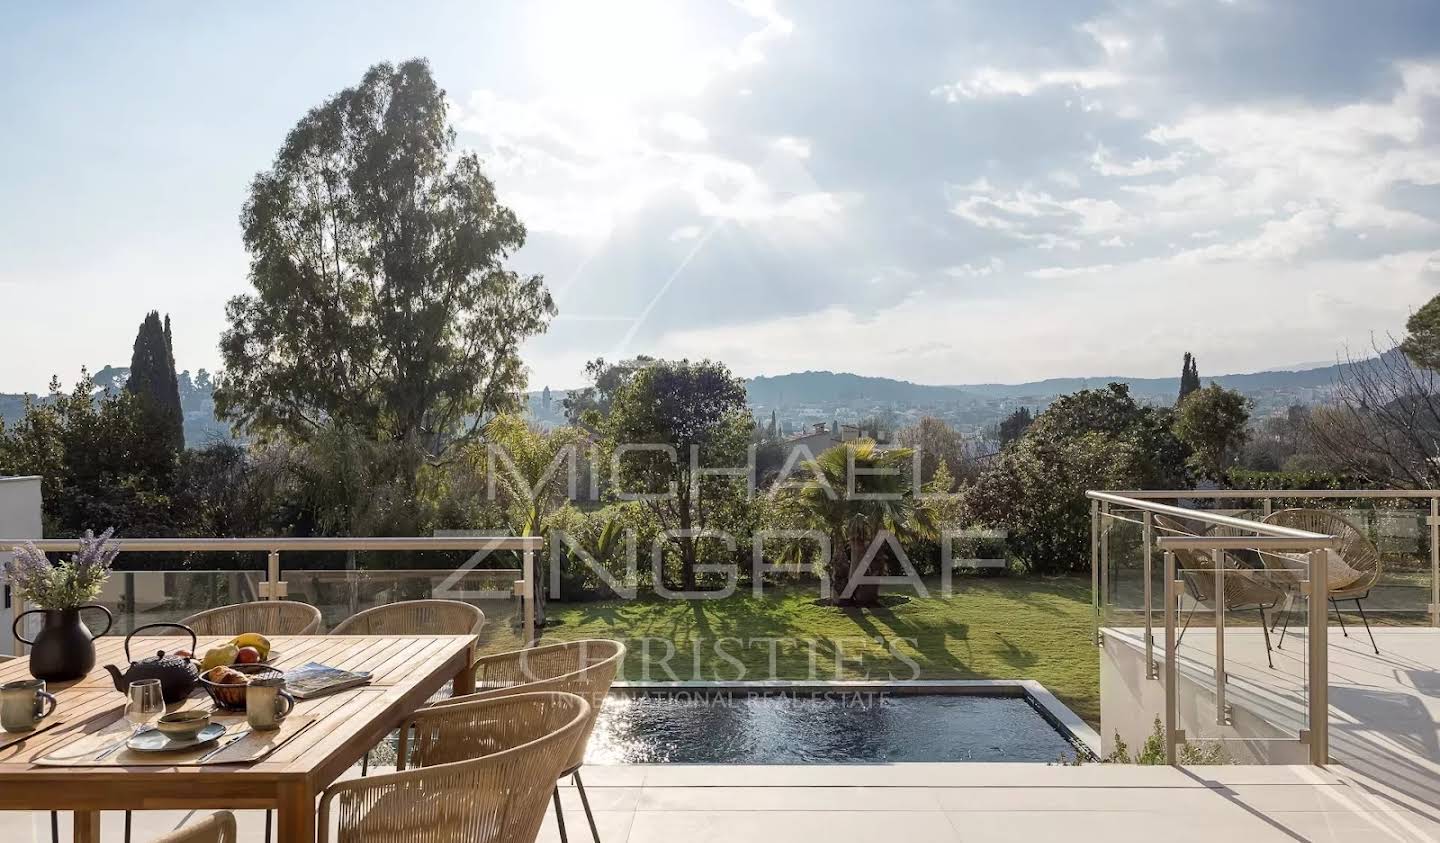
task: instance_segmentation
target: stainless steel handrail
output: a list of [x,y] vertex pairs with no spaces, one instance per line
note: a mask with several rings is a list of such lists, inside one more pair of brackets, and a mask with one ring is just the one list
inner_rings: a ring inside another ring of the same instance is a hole
[[[265,578],[259,585],[262,599],[281,599],[286,596],[286,584],[281,578],[280,551],[387,551],[416,550],[519,551],[522,555],[520,574],[523,603],[523,621],[522,638],[526,647],[534,643],[536,630],[535,600],[536,584],[534,565],[535,553],[544,547],[543,536],[433,536],[429,537],[285,537],[189,538],[131,537],[116,539],[122,552],[252,551],[267,553]],[[43,551],[73,551],[78,549],[79,539],[22,538],[0,538],[0,549],[29,544]],[[14,610],[15,616],[24,609],[16,600]]]
[[[1224,596],[1226,576],[1257,578],[1261,572],[1227,570],[1223,557],[1224,550],[1252,549],[1267,553],[1295,551],[1308,553],[1301,589],[1309,593],[1309,671],[1308,730],[1300,736],[1308,743],[1311,764],[1324,765],[1328,760],[1328,632],[1325,600],[1313,596],[1326,594],[1327,566],[1321,551],[1336,546],[1336,537],[1303,530],[1155,502],[1126,493],[1088,490],[1085,495],[1092,501],[1092,602],[1096,612],[1097,631],[1102,618],[1102,601],[1108,593],[1109,526],[1103,522],[1113,517],[1134,524],[1134,519],[1111,515],[1111,507],[1143,513],[1144,543],[1143,567],[1146,677],[1155,679],[1152,589],[1152,545],[1164,551],[1165,683],[1166,763],[1175,764],[1178,744],[1185,740],[1179,721],[1176,620],[1184,582],[1179,580],[1174,550],[1208,551],[1213,557],[1214,594]],[[1225,598],[1215,599],[1215,695],[1217,724],[1227,725],[1225,642]],[[1254,534],[1236,536],[1155,536],[1151,521],[1156,513]],[[1184,493],[1148,493],[1156,497],[1189,497]]]

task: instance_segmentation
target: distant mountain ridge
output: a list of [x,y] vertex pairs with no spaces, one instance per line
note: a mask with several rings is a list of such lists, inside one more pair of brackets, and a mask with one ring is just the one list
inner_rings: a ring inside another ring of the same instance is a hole
[[[1148,398],[1173,397],[1179,393],[1179,377],[1145,378],[1115,375],[1059,378],[1013,384],[991,383],[944,385],[918,384],[902,380],[823,371],[807,371],[775,376],[759,376],[746,381],[747,393],[752,404],[763,406],[792,406],[852,401],[891,402],[914,405],[953,402],[1027,399],[1041,400],[1115,382],[1129,384],[1133,395]],[[1214,382],[1249,395],[1259,393],[1327,391],[1333,387],[1344,363],[1313,368],[1201,376],[1204,383]]]

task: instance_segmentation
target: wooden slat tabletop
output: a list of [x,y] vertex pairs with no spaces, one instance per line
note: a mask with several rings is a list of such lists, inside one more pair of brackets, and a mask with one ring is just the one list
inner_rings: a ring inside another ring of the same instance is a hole
[[[452,678],[462,693],[473,687],[469,667],[475,657],[473,636],[274,636],[272,663],[282,670],[315,661],[346,669],[371,671],[371,685],[299,703],[295,711],[320,719],[265,759],[248,765],[109,767],[100,768],[39,766],[31,762],[56,748],[113,724],[122,714],[125,700],[102,665],[127,666],[120,637],[97,639],[97,668],[80,681],[48,684],[58,701],[54,715],[62,724],[0,750],[0,810],[77,810],[76,840],[89,840],[98,829],[98,810],[278,807],[280,843],[307,843],[314,838],[313,798]],[[131,656],[136,659],[190,645],[189,639],[167,635],[132,639]],[[0,683],[28,677],[28,661],[24,657],[0,664]],[[190,698],[174,707],[211,707],[208,696],[198,687]],[[228,640],[229,636],[201,636],[197,652]]]

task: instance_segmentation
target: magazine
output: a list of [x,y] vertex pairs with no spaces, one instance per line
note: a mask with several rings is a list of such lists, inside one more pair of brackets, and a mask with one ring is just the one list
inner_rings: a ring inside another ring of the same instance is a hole
[[286,690],[296,698],[302,700],[312,699],[367,684],[371,681],[371,673],[349,671],[314,662],[310,662],[298,668],[286,671],[285,676]]

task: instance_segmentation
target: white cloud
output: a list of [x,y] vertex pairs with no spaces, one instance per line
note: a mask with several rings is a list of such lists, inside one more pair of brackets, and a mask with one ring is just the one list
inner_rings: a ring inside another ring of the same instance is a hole
[[965,79],[936,87],[930,93],[952,103],[966,100],[1010,96],[1029,96],[1045,88],[1066,88],[1083,91],[1114,87],[1122,84],[1127,80],[1120,74],[1106,69],[1058,69],[1035,72],[1007,70],[987,66],[978,69]]
[[683,141],[691,143],[700,143],[706,141],[709,136],[708,130],[699,120],[690,115],[672,111],[664,114],[658,122],[658,127],[663,131]]
[[957,278],[979,278],[991,276],[1001,271],[1005,265],[1004,261],[997,257],[992,257],[985,261],[978,263],[966,263],[949,267],[945,271],[947,275]]
[[1180,153],[1172,153],[1156,160],[1148,156],[1126,162],[1117,161],[1110,150],[1103,145],[1098,145],[1090,159],[1091,166],[1094,171],[1104,176],[1129,177],[1146,176],[1166,172],[1173,172],[1184,166]]
[[[1430,252],[1410,252],[1371,261],[1329,261],[1272,267],[1240,264],[1219,275],[1207,266],[1135,264],[1068,273],[1067,284],[1036,286],[1000,275],[993,288],[1012,292],[998,296],[917,294],[884,309],[857,311],[836,304],[806,315],[763,320],[749,324],[675,329],[662,336],[655,349],[664,356],[707,356],[726,360],[734,370],[750,375],[798,371],[817,366],[815,348],[824,348],[824,367],[933,383],[958,383],[997,380],[1015,382],[1055,376],[1093,374],[1123,369],[1127,375],[1167,375],[1183,350],[1196,351],[1213,371],[1249,371],[1298,359],[1330,359],[1343,346],[1364,347],[1374,326],[1402,323],[1407,304],[1432,295],[1434,280],[1425,275]],[[1175,320],[1175,298],[1155,292],[1156,275],[1165,275],[1171,290],[1204,289],[1207,295],[1187,298],[1185,320]],[[1285,342],[1276,348],[1276,326],[1283,313]]]
[[698,226],[691,225],[681,227],[673,230],[669,238],[672,242],[679,242],[697,239],[702,233],[702,229]]
[[811,157],[811,143],[806,139],[790,136],[782,136],[773,141],[771,145],[775,150],[803,159]]

